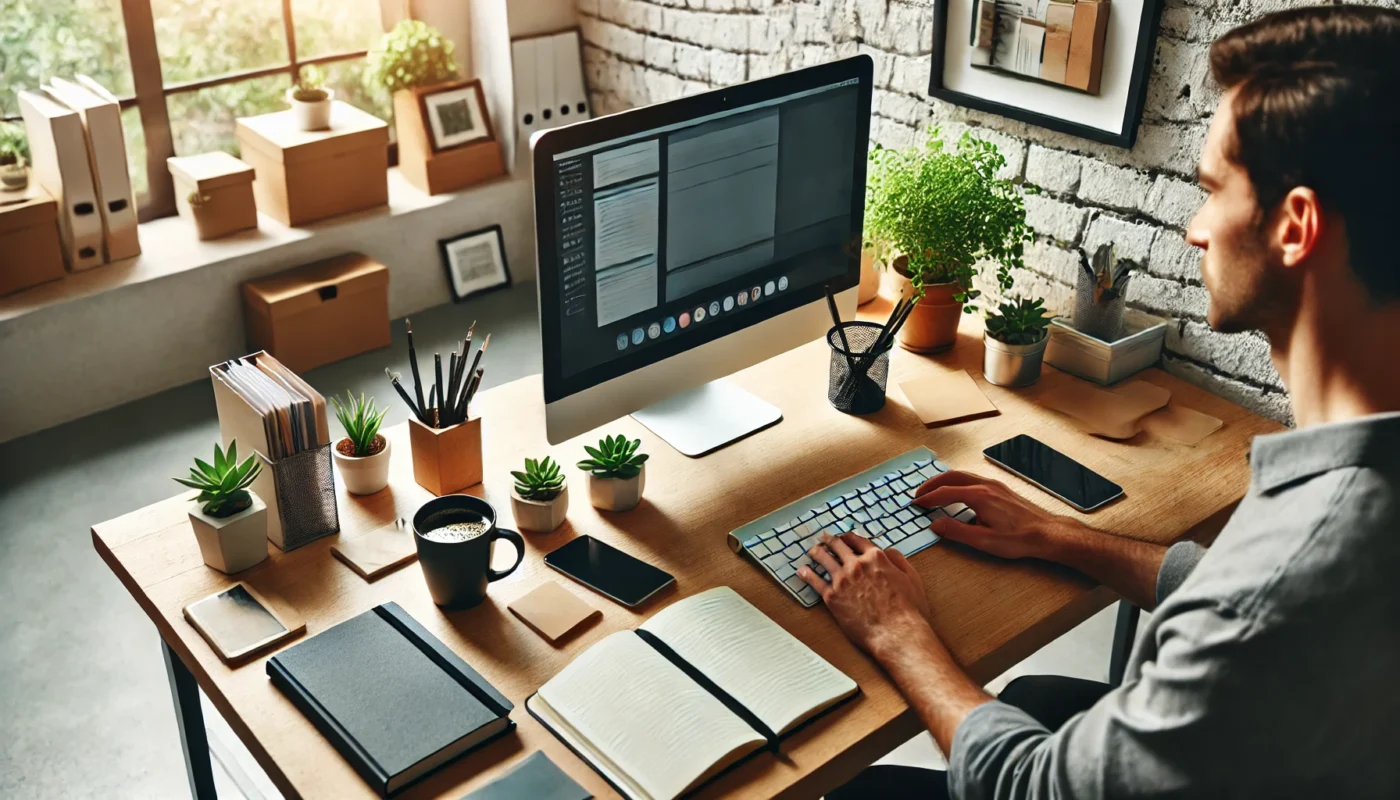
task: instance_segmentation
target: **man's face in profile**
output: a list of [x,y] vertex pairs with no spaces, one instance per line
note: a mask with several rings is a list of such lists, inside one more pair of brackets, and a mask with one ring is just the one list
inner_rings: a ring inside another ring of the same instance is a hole
[[1210,127],[1197,170],[1199,184],[1209,195],[1190,223],[1186,235],[1187,243],[1202,249],[1201,276],[1210,296],[1208,322],[1215,331],[1231,333],[1257,329],[1267,330],[1289,305],[1287,284],[1280,261],[1271,250],[1267,235],[1269,214],[1261,209],[1247,171],[1230,157],[1235,141],[1235,117],[1232,106],[1234,89],[1223,96]]

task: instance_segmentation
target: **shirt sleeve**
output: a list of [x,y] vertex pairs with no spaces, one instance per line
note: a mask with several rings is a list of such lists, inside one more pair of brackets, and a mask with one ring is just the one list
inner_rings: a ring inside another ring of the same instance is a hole
[[1180,586],[1192,572],[1205,553],[1206,549],[1192,541],[1181,541],[1169,548],[1159,569],[1155,591],[1155,601],[1158,606]]
[[[1179,612],[1158,627],[1158,659],[1144,663],[1139,678],[1112,691],[1087,711],[1072,718],[1057,731],[1051,732],[1024,711],[999,701],[978,706],[960,723],[952,743],[948,775],[951,795],[962,800],[1032,800],[1063,798],[1218,796],[1231,793],[1209,785],[1210,770],[1201,767],[1217,762],[1220,753],[1232,751],[1233,740],[1248,739],[1249,710],[1258,707],[1256,694],[1229,665],[1241,655],[1236,648],[1248,648],[1245,625],[1238,616],[1206,604]],[[1257,689],[1287,691],[1271,685]]]

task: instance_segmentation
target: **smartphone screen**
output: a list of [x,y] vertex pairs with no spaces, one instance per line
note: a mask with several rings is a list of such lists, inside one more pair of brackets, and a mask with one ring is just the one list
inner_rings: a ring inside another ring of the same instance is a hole
[[674,576],[587,535],[576,538],[545,556],[546,564],[587,586],[627,606],[636,606],[661,589],[674,581]]
[[1091,511],[1123,495],[1122,488],[1063,454],[1035,439],[1023,434],[988,448],[983,453],[988,459],[1029,481],[1081,511]]

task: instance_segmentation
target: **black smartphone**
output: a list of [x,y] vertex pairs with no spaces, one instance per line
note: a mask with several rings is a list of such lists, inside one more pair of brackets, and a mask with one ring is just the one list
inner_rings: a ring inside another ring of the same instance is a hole
[[626,606],[635,607],[675,580],[670,574],[587,535],[582,535],[546,555],[544,559],[546,565],[572,578],[594,590]]
[[988,448],[983,452],[986,458],[1023,478],[1081,511],[1090,512],[1124,495],[1121,487],[1032,437],[1022,434]]

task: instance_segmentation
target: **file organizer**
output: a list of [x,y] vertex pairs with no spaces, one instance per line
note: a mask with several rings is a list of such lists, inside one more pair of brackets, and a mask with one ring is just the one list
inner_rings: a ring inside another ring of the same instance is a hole
[[260,365],[268,364],[286,380],[312,399],[319,446],[280,458],[269,457],[275,450],[269,443],[262,416],[226,381],[227,362],[209,367],[224,447],[234,440],[238,441],[241,453],[256,452],[263,467],[251,487],[268,507],[268,538],[281,550],[288,551],[339,531],[338,511],[332,461],[332,449],[324,397],[265,352],[260,351],[244,358]]
[[78,114],[84,125],[90,170],[94,178],[103,230],[106,260],[110,262],[137,256],[141,252],[137,229],[138,220],[129,173],[120,110],[117,100],[89,78],[81,76],[78,84],[55,77],[45,89],[47,93]]
[[76,272],[104,264],[103,230],[83,125],[78,115],[46,95],[29,91],[19,91],[18,98],[30,144],[34,179],[58,202],[58,223],[64,258],[70,272]]

